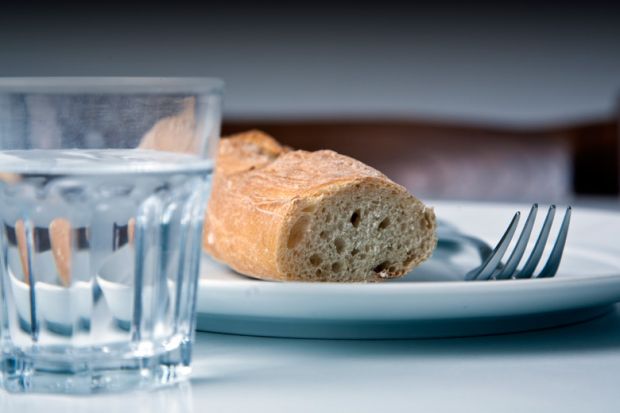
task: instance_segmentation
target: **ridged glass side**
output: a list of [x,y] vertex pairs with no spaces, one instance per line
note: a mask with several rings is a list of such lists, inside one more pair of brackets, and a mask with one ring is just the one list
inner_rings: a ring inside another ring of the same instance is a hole
[[168,383],[186,375],[189,371],[204,211],[210,185],[210,167],[198,168],[181,167],[163,172],[130,170],[126,173],[45,175],[22,173],[0,178],[0,204],[5,207],[0,211],[1,269],[0,342],[2,349],[2,386],[11,391],[35,390],[78,393]]

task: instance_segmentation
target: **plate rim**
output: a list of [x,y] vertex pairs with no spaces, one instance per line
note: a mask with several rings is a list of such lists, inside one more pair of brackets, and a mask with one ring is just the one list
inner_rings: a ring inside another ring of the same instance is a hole
[[[578,280],[583,281],[589,281],[599,279],[620,278],[620,257],[617,257],[613,254],[620,254],[620,248],[603,251],[595,250],[585,244],[578,244],[574,243],[569,249],[574,249],[578,247],[577,251],[585,252],[588,255],[598,258],[604,262],[612,262],[619,267],[617,273],[612,273],[599,275],[587,276],[562,277],[522,279],[508,279],[496,281],[434,281],[406,282],[352,282],[348,283],[332,282],[290,281],[266,280],[255,278],[238,273],[225,264],[220,262],[203,253],[202,261],[208,260],[216,265],[226,267],[227,270],[235,272],[242,279],[236,280],[206,279],[201,277],[199,283],[218,284],[229,284],[235,286],[250,283],[257,286],[269,285],[274,288],[282,288],[277,286],[316,286],[320,288],[347,287],[353,286],[365,288],[379,287],[386,288],[390,287],[399,289],[405,287],[431,285],[435,286],[444,285],[471,285],[490,284],[497,285],[504,284],[508,285],[530,283],[534,281],[538,283],[551,282],[555,284]],[[575,252],[578,256],[580,252]]]
[[[377,283],[349,283],[327,282],[323,283],[296,281],[283,282],[262,280],[240,275],[240,279],[231,280],[221,279],[208,279],[200,277],[198,290],[207,290],[211,293],[234,294],[244,294],[244,296],[268,296],[299,297],[311,295],[336,296],[362,296],[367,297],[388,295],[395,298],[403,296],[414,297],[426,294],[439,295],[462,295],[491,293],[504,294],[510,292],[516,294],[527,292],[574,290],[581,288],[595,288],[600,289],[611,286],[620,288],[620,246],[604,244],[608,248],[603,248],[595,243],[575,240],[567,247],[579,254],[584,254],[600,261],[612,262],[618,271],[605,274],[562,277],[543,279],[487,281],[436,281]],[[438,208],[492,208],[506,213],[522,204],[504,202],[452,201],[428,201]],[[614,218],[620,226],[620,212],[587,208],[578,208],[579,213],[596,218]],[[229,271],[233,270],[204,253],[201,260],[208,260],[214,265],[221,266]],[[200,303],[198,307],[206,307]],[[260,300],[252,300],[256,303]]]
[[[291,281],[263,280],[237,273],[224,263],[218,261],[202,250],[201,262],[208,259],[217,265],[225,267],[243,278],[239,280],[210,280],[199,276],[199,285],[206,284],[211,288],[215,287],[232,289],[254,287],[259,288],[286,289],[292,287],[304,286],[304,289],[348,289],[353,286],[364,289],[416,289],[453,287],[471,289],[476,289],[480,285],[505,285],[505,288],[511,288],[515,285],[529,285],[533,282],[540,283],[553,283],[553,285],[582,282],[589,283],[597,280],[620,279],[620,258],[616,258],[613,254],[620,256],[620,246],[605,245],[596,245],[596,250],[592,243],[575,240],[566,248],[576,250],[584,250],[587,254],[609,259],[619,265],[618,272],[604,275],[541,279],[486,281],[473,282],[469,281],[434,281],[412,282],[382,282],[370,283],[360,282],[352,283]],[[501,201],[496,202],[478,201],[432,200],[425,200],[430,207],[452,208],[464,206],[468,208],[478,207],[504,209],[529,208],[529,204],[520,202],[516,203]],[[598,209],[588,206],[573,208],[580,214],[595,215],[603,218],[612,217],[620,221],[620,212]],[[538,205],[544,207],[547,203]]]

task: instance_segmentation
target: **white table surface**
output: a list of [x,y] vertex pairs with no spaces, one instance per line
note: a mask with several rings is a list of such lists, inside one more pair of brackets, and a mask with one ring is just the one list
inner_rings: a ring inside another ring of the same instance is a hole
[[620,411],[620,304],[611,313],[598,319],[573,326],[519,334],[455,339],[376,341],[299,340],[198,333],[195,351],[194,372],[190,382],[158,391],[79,397],[48,395],[11,395],[0,392],[0,413],[44,411],[50,413],[75,411],[96,412],[254,412],[394,412],[398,411],[521,412],[616,412]]
[[[115,412],[144,413],[303,412],[471,412],[620,412],[620,303],[609,314],[591,321],[571,326],[517,334],[453,339],[353,341],[349,340],[301,340],[198,333],[194,354],[193,371],[191,381],[157,391],[89,396],[31,395],[10,395],[0,390],[0,413],[17,413]],[[570,203],[576,205],[618,210],[617,199],[580,199]]]

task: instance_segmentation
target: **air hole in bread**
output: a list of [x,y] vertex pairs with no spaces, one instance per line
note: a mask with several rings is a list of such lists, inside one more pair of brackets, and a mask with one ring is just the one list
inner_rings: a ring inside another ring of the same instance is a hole
[[414,260],[415,256],[413,253],[413,251],[409,251],[407,254],[407,258],[403,261],[403,266],[405,266],[405,267],[411,264],[412,261]]
[[322,239],[326,239],[328,236],[328,232],[326,231],[321,231],[319,235],[320,238]]
[[322,258],[317,254],[313,254],[313,255],[309,257],[309,259],[310,263],[314,266],[319,266],[322,262]]
[[360,223],[361,219],[361,212],[358,208],[357,210],[355,210],[351,216],[350,220],[351,224],[355,227],[358,227]]
[[379,273],[385,270],[390,264],[388,261],[384,261],[373,268],[373,270],[375,273]]
[[340,272],[342,267],[341,263],[339,262],[334,262],[331,267],[332,271],[336,272]]
[[390,225],[390,221],[389,217],[387,217],[381,221],[378,227],[379,230],[382,230],[386,228]]
[[424,213],[423,224],[426,229],[432,229],[434,220],[433,215],[431,211],[427,209]]
[[344,240],[341,238],[336,238],[334,241],[334,243],[337,253],[341,254],[344,249],[345,245],[345,244]]
[[323,274],[322,273],[321,269],[317,269],[315,273],[318,277],[319,276]]
[[359,252],[360,251],[356,248],[354,248],[351,252],[350,254],[353,256],[357,255]]
[[302,240],[308,228],[311,219],[307,216],[301,216],[297,221],[292,227],[290,231],[288,240],[287,245],[289,249],[296,247]]

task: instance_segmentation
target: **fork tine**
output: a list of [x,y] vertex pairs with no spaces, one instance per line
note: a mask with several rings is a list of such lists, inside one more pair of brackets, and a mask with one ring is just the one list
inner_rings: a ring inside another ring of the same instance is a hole
[[569,206],[566,210],[558,235],[547,262],[541,271],[537,278],[549,278],[554,276],[558,270],[564,248],[566,242],[571,215],[572,208]]
[[500,263],[501,259],[505,253],[515,232],[520,216],[520,212],[516,212],[510,224],[495,248],[492,254],[488,256],[484,263],[478,269],[467,274],[465,280],[488,280]]
[[538,204],[533,204],[528,215],[521,234],[517,242],[511,255],[500,273],[496,275],[496,279],[504,279],[511,278],[515,271],[524,253],[533,228],[538,209]]
[[524,265],[523,269],[516,275],[516,278],[531,278],[534,271],[540,260],[546,243],[548,238],[556,209],[555,205],[551,205],[548,211],[539,236],[532,251],[529,258]]

